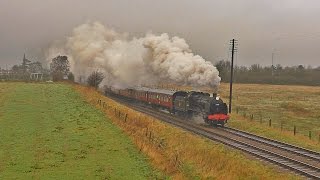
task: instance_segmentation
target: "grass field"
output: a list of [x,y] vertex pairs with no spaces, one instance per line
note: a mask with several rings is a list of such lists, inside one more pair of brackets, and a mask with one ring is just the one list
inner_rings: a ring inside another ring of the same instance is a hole
[[[320,87],[300,86],[278,85],[266,85],[244,84],[234,84],[233,107],[232,120],[229,125],[235,127],[267,136],[273,138],[285,141],[320,151]],[[222,84],[220,90],[221,95],[227,102],[228,100],[229,84]],[[293,134],[294,126],[296,126],[296,135]],[[269,127],[269,121],[271,118],[271,127]],[[309,133],[311,133],[311,141],[309,138]]]
[[[265,85],[257,85],[235,84],[234,87],[234,100],[233,109],[235,113],[238,107],[240,114],[247,113],[247,115],[254,114],[255,119],[260,120],[261,118],[263,122],[268,122],[269,119],[272,119],[272,125],[280,127],[281,121],[283,124],[283,128],[288,129],[293,129],[293,125],[296,125],[298,132],[307,135],[310,130],[315,134],[320,133],[320,87],[295,86]],[[226,97],[228,96],[228,85],[223,84],[220,92]]]
[[86,102],[70,85],[60,84],[0,83],[0,179],[152,179],[158,176],[159,172],[154,171],[149,164],[145,156],[138,152],[131,140],[119,129],[109,121],[103,113]]

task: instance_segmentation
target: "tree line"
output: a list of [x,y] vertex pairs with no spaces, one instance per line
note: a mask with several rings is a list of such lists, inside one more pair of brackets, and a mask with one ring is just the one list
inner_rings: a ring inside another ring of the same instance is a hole
[[[70,64],[67,56],[63,56],[59,55],[51,60],[49,69],[44,68],[40,62],[33,62],[29,60],[24,57],[21,64],[15,65],[9,70],[2,70],[0,67],[0,80],[5,80],[10,81],[14,80],[23,81],[27,81],[32,80],[32,74],[41,74],[41,80],[64,81],[66,80],[74,82],[75,78],[73,73],[70,70]],[[103,73],[98,71],[99,70],[95,70],[86,77],[85,76],[87,85],[97,88],[102,81],[105,77]]]
[[[234,82],[239,83],[246,83],[267,84],[290,85],[301,85],[320,86],[320,67],[314,68],[310,66],[306,67],[302,65],[294,66],[288,67],[290,66],[283,67],[282,65],[278,64],[274,66],[262,66],[258,64],[254,64],[249,67],[245,66],[234,66]],[[229,61],[220,60],[215,65],[219,71],[222,82],[230,82],[231,65]]]

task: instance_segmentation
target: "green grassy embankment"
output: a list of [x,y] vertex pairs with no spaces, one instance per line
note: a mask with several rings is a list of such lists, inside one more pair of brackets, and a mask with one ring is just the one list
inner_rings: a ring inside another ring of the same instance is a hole
[[145,156],[138,152],[131,140],[117,127],[111,123],[102,112],[93,107],[84,100],[70,85],[60,84],[38,84],[16,83],[0,83],[0,179],[151,179],[155,178],[157,173],[151,168]]

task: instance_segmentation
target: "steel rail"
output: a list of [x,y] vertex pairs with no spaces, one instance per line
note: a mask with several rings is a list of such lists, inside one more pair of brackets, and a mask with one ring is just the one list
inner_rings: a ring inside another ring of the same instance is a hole
[[276,148],[280,149],[293,153],[297,155],[303,156],[310,159],[317,161],[320,163],[320,153],[307,149],[300,147],[296,146],[286,143],[271,139],[267,138],[257,135],[253,134],[240,130],[228,127],[227,127],[222,128],[230,133],[231,133],[254,141],[272,146]]

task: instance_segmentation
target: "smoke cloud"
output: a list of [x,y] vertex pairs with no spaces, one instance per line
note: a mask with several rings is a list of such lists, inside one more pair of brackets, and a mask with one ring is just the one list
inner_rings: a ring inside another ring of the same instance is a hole
[[203,86],[208,86],[217,89],[220,83],[219,73],[212,63],[205,60],[199,55],[194,55],[184,39],[177,37],[171,37],[165,33],[158,35],[147,33],[144,37],[136,38],[138,37],[129,38],[128,33],[120,33],[97,22],[92,23],[87,23],[79,26],[74,29],[71,36],[66,39],[64,43],[59,42],[52,46],[47,52],[47,57],[48,61],[58,55],[67,55],[69,59],[72,71],[75,75],[77,81],[84,80],[91,73],[95,70],[98,70],[106,75],[106,79],[102,83],[102,85],[110,85],[122,88],[140,85],[152,85],[160,83],[171,83],[179,85],[189,85],[194,87]]

